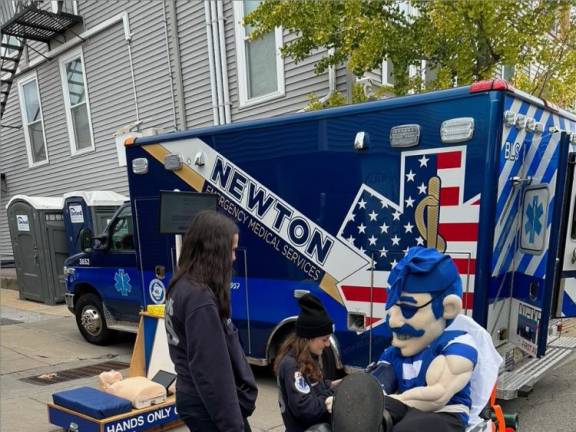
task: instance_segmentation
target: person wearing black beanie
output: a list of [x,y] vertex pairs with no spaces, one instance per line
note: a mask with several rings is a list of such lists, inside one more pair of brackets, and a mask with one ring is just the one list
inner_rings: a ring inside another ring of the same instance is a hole
[[334,324],[321,302],[318,298],[311,294],[306,294],[299,299],[300,312],[295,324],[295,332],[289,335],[281,347],[275,361],[275,371],[279,388],[279,404],[285,427],[287,432],[303,432],[312,426],[330,422],[330,416],[325,405],[326,398],[333,395],[333,389],[340,381],[331,381],[324,378],[320,364],[320,360],[323,350],[330,347],[330,337],[333,332]]
[[333,330],[333,323],[323,306],[320,299],[311,294],[306,294],[300,298],[299,303],[301,310],[296,321],[296,333],[298,337],[310,339],[332,334]]

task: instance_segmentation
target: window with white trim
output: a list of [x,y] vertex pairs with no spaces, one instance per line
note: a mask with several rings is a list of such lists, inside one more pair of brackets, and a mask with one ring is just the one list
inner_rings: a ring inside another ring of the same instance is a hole
[[27,151],[29,166],[31,167],[44,164],[48,162],[48,157],[41,103],[39,92],[37,75],[34,73],[23,78],[18,81],[19,96],[23,126]]
[[253,41],[249,40],[251,28],[243,25],[243,18],[258,7],[261,1],[255,0],[234,1],[235,25],[238,71],[240,106],[251,105],[284,95],[284,63],[280,53],[280,49],[282,45],[282,29],[278,28],[259,39]]
[[81,50],[65,57],[60,60],[60,70],[61,74],[68,130],[72,155],[94,150],[94,144],[87,89],[83,58]]

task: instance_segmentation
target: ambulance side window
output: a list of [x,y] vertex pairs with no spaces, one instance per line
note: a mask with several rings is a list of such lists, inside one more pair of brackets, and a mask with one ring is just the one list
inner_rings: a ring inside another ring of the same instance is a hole
[[110,239],[111,243],[110,250],[134,250],[131,211],[130,207],[126,207],[118,216],[114,222],[114,224],[111,228],[110,232],[111,234]]

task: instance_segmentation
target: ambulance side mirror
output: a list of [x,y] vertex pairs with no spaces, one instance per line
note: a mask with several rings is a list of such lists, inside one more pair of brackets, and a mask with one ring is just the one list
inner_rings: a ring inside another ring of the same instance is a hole
[[110,248],[109,235],[105,232],[98,236],[91,237],[93,241],[95,241],[94,245],[94,249],[102,250],[106,250]]
[[87,253],[92,251],[93,239],[91,230],[88,228],[83,228],[80,232],[79,234],[80,248],[83,252]]

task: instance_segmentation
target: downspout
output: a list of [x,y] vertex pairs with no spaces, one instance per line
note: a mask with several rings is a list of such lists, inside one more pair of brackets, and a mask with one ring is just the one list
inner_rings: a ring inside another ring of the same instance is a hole
[[216,4],[217,6],[217,23],[219,35],[220,52],[221,62],[223,95],[224,115],[224,123],[226,124],[231,123],[231,115],[229,91],[229,81],[227,67],[225,32],[225,26],[222,0],[217,0]]
[[[319,103],[324,103],[332,96],[336,89],[336,66],[332,65],[328,67],[328,81],[329,87],[328,92],[326,95],[319,99]],[[329,56],[332,56],[334,52],[334,48],[330,48],[328,52]],[[297,112],[303,112],[307,111],[306,107]]]
[[[183,77],[181,61],[181,56],[179,38],[176,4],[176,0],[169,0],[168,4],[169,12],[170,26],[173,32],[172,43],[174,51],[174,57],[175,65],[174,69],[175,75],[175,97],[179,113],[178,129],[183,130],[187,129],[187,123],[185,103],[184,96]],[[169,63],[170,65],[170,56],[168,52]],[[167,31],[166,30],[167,38],[168,36]]]
[[355,77],[351,71],[350,72],[346,66],[346,83],[347,93],[346,97],[348,105],[353,103],[353,91],[354,85],[356,81]]
[[214,52],[212,34],[212,20],[210,8],[210,0],[204,0],[205,13],[206,27],[206,32],[208,47],[209,66],[210,82],[212,101],[213,117],[213,121],[214,125],[219,125],[219,117],[217,97],[216,80],[215,72],[214,67]]
[[329,89],[328,93],[323,97],[319,101],[323,103],[329,99],[335,91],[336,89],[336,72],[335,67],[336,66],[332,65],[328,67],[328,73]]
[[223,86],[222,85],[222,67],[220,53],[220,45],[218,41],[217,15],[216,2],[214,1],[210,1],[211,12],[211,16],[212,32],[214,52],[216,71],[216,79],[218,103],[219,120],[220,120],[219,124],[223,124],[224,122]]
[[128,51],[128,56],[130,68],[134,97],[136,125],[140,125],[141,121],[139,115],[139,111],[136,85],[134,69],[133,61],[132,48],[131,44],[132,40],[132,35],[130,30],[130,26],[128,16],[126,13],[126,17],[123,21],[124,26],[125,40],[127,41]]
[[163,9],[164,25],[166,48],[167,52],[168,66],[168,70],[170,82],[171,94],[172,106],[174,121],[174,129],[178,131],[178,122],[176,108],[176,103],[174,93],[174,82],[172,74],[171,58],[170,53],[170,45],[168,31],[168,25],[166,13],[166,0],[163,0]]

